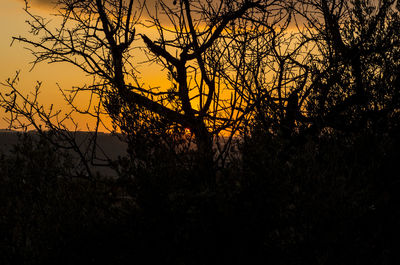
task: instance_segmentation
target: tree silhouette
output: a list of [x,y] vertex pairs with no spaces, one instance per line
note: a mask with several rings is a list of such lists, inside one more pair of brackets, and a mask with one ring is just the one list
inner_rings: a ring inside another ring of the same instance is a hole
[[[128,134],[135,134],[139,127],[146,126],[152,130],[168,131],[174,128],[189,128],[194,136],[201,163],[211,171],[204,175],[213,175],[214,163],[213,138],[221,134],[229,132],[234,136],[239,124],[250,111],[251,107],[245,105],[243,89],[237,81],[235,85],[230,78],[239,78],[241,69],[226,68],[224,64],[239,52],[232,43],[235,39],[246,35],[247,27],[253,23],[265,27],[272,27],[285,19],[285,8],[280,1],[260,1],[236,0],[215,2],[207,1],[191,1],[185,0],[174,2],[158,1],[155,7],[156,15],[151,13],[152,8],[139,1],[110,0],[82,1],[58,0],[57,5],[59,24],[53,28],[46,19],[35,15],[30,11],[27,0],[25,10],[30,17],[31,33],[39,38],[14,37],[14,39],[29,46],[35,58],[34,64],[47,61],[51,63],[66,62],[80,69],[93,78],[92,84],[73,89],[71,93],[63,92],[66,100],[75,111],[96,117],[100,125],[102,113],[110,116],[118,130]],[[142,84],[136,70],[135,51],[139,46],[143,49],[151,62],[162,66],[168,73],[171,87],[149,88]],[[47,112],[34,99],[22,98],[30,107],[26,109],[15,103],[21,95],[16,90],[16,83],[7,83],[14,93],[6,100],[3,96],[3,107],[27,117],[30,123],[36,123],[33,117],[37,115],[50,128],[60,126],[50,120],[60,114],[53,111]],[[86,110],[78,107],[74,101],[76,95],[90,91],[93,99]],[[155,39],[139,31],[146,25],[159,33]],[[146,11],[149,22],[145,25],[140,16]],[[148,124],[159,124],[152,127]]]
[[300,1],[298,10],[310,8],[316,11],[309,15],[301,11],[297,12],[308,21],[307,32],[303,37],[316,44],[318,56],[309,64],[311,73],[310,96],[306,107],[311,129],[319,131],[328,127],[344,132],[359,132],[364,130],[373,131],[379,127],[384,128],[390,127],[388,118],[398,110],[398,99],[396,95],[398,90],[398,74],[399,38],[397,32],[399,28],[399,20],[398,11],[394,5],[395,1],[356,1],[352,2],[344,1]]
[[[68,91],[60,90],[73,110],[65,116],[61,111],[41,105],[38,99],[41,82],[30,95],[24,95],[18,87],[19,75],[5,82],[8,92],[0,94],[0,106],[9,113],[10,125],[16,127],[33,126],[45,138],[25,139],[10,158],[0,156],[2,198],[18,204],[6,203],[0,221],[11,229],[16,223],[20,226],[6,234],[8,243],[23,247],[23,252],[9,246],[5,252],[31,263],[32,252],[37,256],[37,264],[46,259],[53,265],[60,254],[70,258],[57,262],[61,264],[92,263],[207,264],[396,264],[398,232],[400,183],[398,179],[400,151],[400,37],[399,0],[327,0],[271,1],[235,0],[218,1],[194,0],[159,1],[154,5],[128,0],[59,0],[55,24],[32,14],[27,6],[33,36],[14,38],[31,48],[37,62],[66,62],[79,68],[93,78],[92,83]],[[117,173],[117,178],[98,177],[92,172],[90,162],[96,161],[96,133],[83,144],[77,141],[76,133],[64,124],[77,112],[95,117],[98,127],[106,116],[111,118],[114,131],[121,132],[128,144],[128,155],[117,160],[104,159]],[[146,55],[146,66],[158,65],[167,76],[169,84],[152,87],[143,81],[137,59]],[[86,93],[92,95],[88,105],[82,108],[74,98]],[[73,150],[79,157],[61,152],[60,148]],[[240,136],[237,146],[230,145],[236,135]],[[217,141],[223,136],[229,143],[224,145]]]
[[265,132],[290,137],[295,133],[317,135],[326,129],[331,129],[342,132],[358,132],[362,130],[380,130],[394,125],[398,104],[398,78],[399,38],[397,32],[399,28],[399,13],[394,1],[325,1],[311,0],[309,1],[295,1],[287,5],[290,17],[277,27],[267,28],[261,33],[260,26],[250,29],[242,40],[236,39],[237,44],[247,48],[241,64],[231,61],[231,65],[243,69],[240,85],[245,93],[246,106],[253,108],[255,121]]

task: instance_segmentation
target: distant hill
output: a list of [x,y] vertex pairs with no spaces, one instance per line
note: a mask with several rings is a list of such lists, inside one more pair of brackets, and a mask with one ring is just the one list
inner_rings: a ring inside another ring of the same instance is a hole
[[18,142],[18,135],[19,133],[9,130],[0,129],[0,153],[2,153],[6,154],[11,151],[12,147]]
[[[98,133],[97,141],[99,148],[103,150],[106,154],[112,158],[116,158],[121,155],[125,155],[126,153],[127,144],[122,141],[116,136],[110,134],[104,133]],[[14,131],[10,130],[0,129],[0,152],[9,152],[14,145],[18,143],[18,139],[21,132]],[[85,143],[92,133],[90,132],[76,132],[76,139],[77,143],[83,146],[86,146]],[[35,135],[37,132],[31,131],[27,134]],[[100,151],[98,155],[102,155]]]
[[[109,159],[114,160],[127,155],[127,143],[123,141],[115,135],[104,133],[97,133],[97,141],[96,154],[94,162],[97,164],[103,164],[105,163],[104,159],[108,157]],[[18,144],[20,132],[10,130],[0,129],[0,154],[4,154],[7,155],[11,153],[14,145]],[[80,132],[75,132],[75,139],[82,152],[86,151],[93,132],[86,132],[82,131]],[[95,170],[97,172],[110,176],[115,175],[114,171],[108,167],[100,166],[92,166]],[[228,138],[221,137],[219,145],[223,150],[223,147]],[[37,137],[37,131],[30,131],[26,133]],[[218,146],[216,142],[213,147],[218,155]],[[71,154],[78,159],[78,155],[73,151],[71,149]],[[191,144],[191,148],[196,148],[193,142]],[[232,152],[231,156],[235,154]],[[238,139],[233,140],[237,141]]]
[[[97,138],[96,157],[98,160],[94,162],[100,163],[101,159],[103,159],[107,157],[113,160],[117,159],[119,156],[123,156],[127,155],[127,144],[119,139],[117,136],[105,133],[98,133]],[[21,132],[14,131],[10,130],[0,129],[0,154],[9,155],[12,151],[14,146],[18,143]],[[75,132],[75,138],[78,145],[82,151],[86,150],[89,143],[89,139],[91,138],[92,132]],[[114,171],[106,167],[97,166],[93,166],[94,170],[107,175],[114,174]],[[26,133],[37,137],[37,133],[33,131],[32,131]],[[72,151],[71,151],[72,155],[77,155]]]

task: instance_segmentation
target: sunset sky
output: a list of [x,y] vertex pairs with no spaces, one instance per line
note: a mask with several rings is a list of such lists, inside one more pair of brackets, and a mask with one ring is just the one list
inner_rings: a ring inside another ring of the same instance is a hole
[[[15,76],[16,71],[20,71],[20,81],[18,87],[27,94],[34,89],[38,80],[42,82],[42,91],[40,101],[43,105],[48,106],[53,105],[62,108],[66,106],[56,84],[65,89],[81,85],[90,80],[84,73],[72,66],[59,63],[55,64],[39,63],[33,70],[31,63],[34,59],[29,50],[25,49],[26,45],[16,42],[11,45],[13,36],[23,36],[30,37],[29,32],[29,28],[25,21],[29,18],[23,9],[25,5],[23,0],[0,0],[0,82],[4,83],[7,78],[11,78]],[[55,12],[54,7],[51,3],[51,0],[31,0],[30,3],[32,13],[48,18]],[[150,71],[146,68],[141,68],[141,75],[149,85],[155,86],[160,84],[165,84],[165,74],[159,72],[159,68],[154,71]],[[0,129],[6,128],[8,123],[4,121],[6,114],[0,109]],[[86,117],[77,117],[81,130],[86,130]],[[138,54],[138,60],[145,60],[145,56]],[[145,33],[151,36],[152,32]],[[4,91],[4,85],[0,88]]]
[[[64,111],[68,110],[67,106],[59,90],[59,86],[64,90],[90,83],[91,79],[75,66],[64,63],[59,63],[49,64],[46,62],[39,63],[32,69],[34,56],[25,48],[30,47],[23,43],[15,42],[11,45],[13,36],[20,36],[30,38],[33,36],[29,33],[29,27],[26,22],[29,17],[24,10],[25,4],[23,0],[0,0],[0,82],[4,83],[6,79],[14,77],[17,71],[20,71],[20,80],[18,84],[18,89],[26,95],[35,88],[38,81],[42,82],[41,92],[39,102],[48,108],[53,104],[56,109],[60,109]],[[160,86],[165,91],[170,87],[170,83],[166,80],[167,73],[161,71],[161,67],[154,64],[136,64],[147,60],[140,50],[135,49],[133,62],[136,68],[140,73],[141,82],[145,84],[144,88]],[[33,14],[41,16],[48,19],[53,19],[53,25],[58,25],[56,19],[50,15],[57,13],[54,5],[51,0],[29,0],[30,10]],[[157,39],[159,34],[153,29],[141,27],[136,32],[145,34],[151,39]],[[79,130],[87,130],[87,123],[88,121],[86,116],[76,116],[75,118],[79,125]],[[4,119],[7,115],[0,109],[0,129],[6,128],[8,124]],[[154,6],[156,0],[147,0],[146,4],[150,8],[150,12],[155,12]],[[140,37],[136,37],[139,41],[132,45],[144,45],[143,41],[140,44]],[[79,101],[84,105],[88,100],[84,98]],[[167,22],[161,17],[161,22],[165,26]],[[0,90],[4,93],[4,86],[0,86]],[[143,14],[142,19],[146,19],[147,16]],[[230,96],[230,92],[226,95]],[[93,120],[89,123],[93,124]]]
[[[38,64],[31,72],[33,56],[26,50],[22,44],[16,42],[11,46],[12,40],[12,36],[28,36],[29,27],[25,22],[27,16],[23,9],[24,5],[23,0],[0,0],[0,81],[3,82],[8,78],[15,76],[16,71],[20,71],[20,77],[19,88],[28,93],[34,88],[37,81],[43,81],[43,88],[41,96],[41,102],[45,105],[53,104],[56,106],[63,106],[63,101],[55,84],[58,83],[63,87],[75,85],[80,85],[77,81],[85,76],[75,69],[66,65],[54,64]],[[35,13],[45,16],[51,12],[50,6],[45,5],[44,0],[34,0],[31,5]],[[5,115],[3,111],[0,111],[0,129],[3,129],[8,125],[4,120]],[[1,90],[5,89],[2,85]]]
[[[25,21],[29,18],[24,9],[25,4],[23,0],[0,0],[0,82],[3,82],[8,78],[15,76],[16,71],[20,71],[20,80],[17,88],[25,94],[33,90],[38,81],[42,82],[42,87],[39,102],[47,107],[53,104],[55,108],[67,111],[67,106],[58,88],[59,85],[62,89],[69,89],[75,86],[80,86],[86,83],[90,83],[91,79],[76,67],[63,63],[50,64],[43,62],[37,65],[32,69],[32,62],[34,58],[30,51],[26,49],[27,45],[22,43],[16,42],[11,46],[13,36],[20,36],[30,38],[29,27]],[[138,62],[142,62],[147,59],[140,50],[135,50],[134,59],[134,63],[136,68],[140,73],[141,82],[145,83],[144,88],[160,86],[165,91],[170,87],[170,83],[166,79],[167,73],[161,71],[161,67],[154,64],[135,64]],[[29,0],[31,13],[47,18],[53,18],[54,25],[58,25],[56,20],[50,15],[57,12],[52,3],[53,0]],[[93,124],[93,120],[89,121],[86,116],[76,116],[75,118],[79,125],[79,130],[87,130],[87,122]],[[151,39],[157,39],[158,35],[155,30],[141,27],[136,32],[145,34]],[[0,109],[0,129],[6,128],[8,124],[4,119],[7,115]],[[154,6],[156,0],[147,0],[146,3],[151,12],[155,12]],[[88,100],[84,98],[79,101],[84,105]],[[161,17],[161,22],[165,26],[167,22]],[[229,90],[226,96],[230,97],[231,93]],[[147,15],[143,15],[141,19],[146,19]],[[139,45],[144,45],[142,41]],[[0,89],[4,90],[4,85]],[[137,42],[132,45],[138,45]]]

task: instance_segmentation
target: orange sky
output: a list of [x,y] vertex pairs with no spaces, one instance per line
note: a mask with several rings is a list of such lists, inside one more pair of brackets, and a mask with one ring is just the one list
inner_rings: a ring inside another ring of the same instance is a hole
[[[74,67],[67,64],[54,64],[40,63],[31,71],[33,57],[28,50],[24,49],[24,45],[20,43],[16,42],[11,46],[12,36],[24,36],[29,37],[29,28],[25,21],[28,17],[23,9],[24,5],[23,0],[0,0],[0,82],[4,82],[6,79],[15,75],[16,71],[21,71],[20,77],[19,88],[26,94],[32,91],[37,81],[43,81],[40,101],[43,105],[48,106],[52,104],[62,109],[66,106],[57,87],[58,84],[65,89],[81,85],[90,80],[84,73]],[[158,69],[152,66],[152,72],[145,68],[140,68],[141,74],[148,84],[154,86],[166,83],[165,73],[161,73]],[[54,10],[50,4],[51,0],[31,0],[30,5],[34,14],[38,14],[48,18]],[[8,124],[4,119],[7,115],[0,109],[0,129],[6,128]],[[87,117],[76,117],[81,130],[86,130]],[[138,56],[138,61],[143,61],[145,58],[143,54]],[[151,35],[151,31],[145,33]],[[4,91],[3,85],[0,89]]]
[[[60,109],[65,109],[66,105],[57,87],[58,83],[63,89],[68,89],[74,86],[83,85],[86,81],[88,84],[91,80],[75,67],[67,64],[54,64],[40,63],[30,72],[32,66],[30,63],[34,58],[29,51],[25,49],[23,44],[16,42],[11,47],[12,36],[23,36],[30,37],[28,32],[29,28],[25,21],[28,17],[23,9],[24,5],[24,0],[0,0],[0,82],[4,82],[7,78],[14,76],[16,71],[21,70],[19,87],[23,93],[27,94],[32,91],[37,81],[43,81],[42,92],[39,102],[48,107],[52,104]],[[140,75],[147,84],[153,86],[161,85],[167,88],[170,86],[167,81],[165,72],[161,72],[159,67],[154,66],[154,65],[141,66],[138,70],[142,73]],[[51,3],[52,0],[30,0],[31,11],[36,14],[49,18],[54,9]],[[79,129],[86,130],[87,117],[75,117],[79,123]],[[6,128],[7,124],[3,119],[7,115],[0,109],[0,129]],[[140,31],[152,38],[156,38],[156,34],[150,30],[141,28]],[[135,55],[136,60],[142,61],[146,58],[141,53]],[[154,0],[147,0],[146,3],[150,6],[154,5]],[[0,87],[3,91],[5,87]]]
[[[43,81],[43,88],[41,96],[41,101],[45,105],[55,104],[53,106],[61,106],[64,104],[56,85],[57,82],[63,87],[69,87],[73,85],[80,85],[75,81],[83,79],[85,76],[74,68],[59,64],[39,64],[30,72],[32,65],[29,63],[34,59],[29,51],[25,49],[23,45],[15,42],[11,47],[12,36],[28,36],[28,27],[25,22],[27,17],[23,9],[24,5],[22,1],[18,0],[0,0],[0,82],[4,82],[6,79],[15,75],[16,71],[21,71],[19,87],[26,94],[33,89],[37,81]],[[4,120],[5,113],[0,109],[0,129],[6,128],[7,124]],[[47,14],[49,10],[34,8],[34,12],[43,15]],[[32,7],[44,7],[40,0],[36,0],[37,2],[32,2]],[[4,91],[3,85],[0,89]]]

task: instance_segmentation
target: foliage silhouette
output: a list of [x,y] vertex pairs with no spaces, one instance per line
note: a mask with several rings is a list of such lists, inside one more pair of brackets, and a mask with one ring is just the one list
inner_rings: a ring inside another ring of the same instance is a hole
[[[3,205],[1,221],[5,228],[4,264],[128,264],[394,264],[399,263],[395,241],[399,238],[399,198],[398,161],[400,157],[399,112],[399,18],[398,1],[323,1],[318,0],[296,1],[192,1],[160,2],[159,8],[166,14],[172,29],[161,23],[162,12],[155,15],[147,9],[152,28],[157,30],[160,38],[152,40],[145,34],[140,35],[150,61],[164,65],[174,86],[170,90],[144,89],[129,62],[129,48],[140,29],[140,22],[133,18],[133,1],[61,1],[62,16],[82,25],[70,33],[63,23],[57,36],[47,30],[45,21],[31,14],[33,29],[45,32],[40,43],[20,37],[15,39],[38,47],[32,51],[38,61],[67,61],[95,76],[93,85],[73,91],[78,94],[88,89],[100,99],[96,109],[82,112],[96,116],[100,124],[103,112],[110,117],[122,140],[128,143],[128,154],[116,160],[105,159],[117,174],[113,177],[93,174],[89,167],[97,138],[88,138],[89,148],[82,151],[73,134],[56,118],[59,113],[47,110],[37,102],[38,88],[31,98],[25,97],[17,87],[17,78],[6,81],[10,93],[1,95],[0,105],[10,112],[12,124],[22,124],[22,116],[38,130],[38,138],[24,137],[11,156],[1,156],[1,200],[10,202]],[[103,32],[89,37],[97,44],[85,45],[84,30]],[[228,136],[226,146],[217,141],[225,129]],[[222,100],[222,89],[233,94]],[[67,149],[78,152],[79,156],[71,156]],[[125,78],[130,75],[135,82],[129,84]],[[84,170],[74,170],[78,162]],[[49,131],[39,128],[42,121]],[[104,49],[104,58],[96,49]],[[202,77],[198,84],[195,75]],[[200,103],[195,108],[195,97]],[[74,59],[87,59],[86,63]]]

